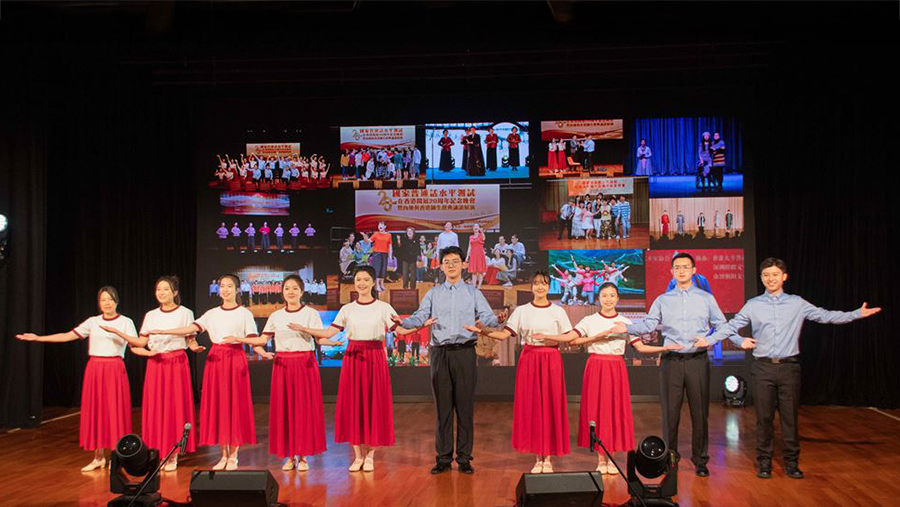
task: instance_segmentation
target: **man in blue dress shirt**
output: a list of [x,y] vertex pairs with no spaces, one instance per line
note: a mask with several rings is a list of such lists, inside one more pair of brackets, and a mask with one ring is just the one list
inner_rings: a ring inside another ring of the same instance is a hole
[[401,326],[408,329],[431,325],[431,335],[429,356],[433,391],[437,411],[436,448],[436,464],[430,472],[434,475],[449,470],[453,459],[453,412],[457,417],[456,460],[460,472],[471,474],[474,470],[470,463],[472,459],[474,424],[474,401],[476,378],[476,362],[475,345],[478,338],[473,332],[466,330],[464,326],[474,326],[478,320],[482,326],[497,327],[501,319],[495,315],[480,290],[462,280],[462,273],[466,266],[463,251],[457,246],[451,246],[440,250],[441,269],[447,279],[444,283],[435,285],[424,297],[417,311],[406,319],[394,319]]
[[[804,321],[809,320],[821,323],[840,324],[871,316],[879,312],[880,308],[868,308],[866,303],[853,312],[830,311],[814,306],[798,296],[783,293],[783,285],[788,277],[785,263],[781,259],[767,258],[760,264],[761,280],[766,289],[765,293],[749,300],[730,322],[720,327],[710,338],[714,342],[727,337],[744,348],[753,348],[754,361],[751,366],[751,386],[757,418],[757,477],[771,478],[774,430],[773,425],[776,404],[779,414],[784,445],[783,454],[785,470],[789,477],[797,479],[804,478],[798,465],[799,455],[798,415],[801,375],[799,356],[799,337]],[[741,338],[736,331],[750,324],[754,338]]]
[[712,338],[704,338],[709,332],[711,327],[717,328],[725,323],[725,318],[713,295],[695,286],[693,280],[696,270],[694,259],[690,254],[682,252],[672,258],[672,272],[676,282],[675,288],[657,297],[642,323],[625,326],[617,323],[614,333],[627,332],[633,335],[650,334],[660,323],[665,346],[680,345],[681,350],[664,353],[661,358],[660,373],[660,396],[664,438],[671,449],[677,453],[678,441],[678,428],[684,395],[687,395],[692,427],[692,450],[691,459],[699,477],[709,476],[708,436],[709,382],[710,369],[707,348],[712,343]]

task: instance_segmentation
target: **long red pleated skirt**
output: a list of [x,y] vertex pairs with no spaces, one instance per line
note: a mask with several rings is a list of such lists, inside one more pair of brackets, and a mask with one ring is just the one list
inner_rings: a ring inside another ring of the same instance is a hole
[[595,421],[597,437],[601,440],[609,452],[634,450],[635,446],[629,382],[623,356],[613,355],[590,354],[584,373],[579,421],[578,446],[589,448],[589,421]]
[[233,445],[256,444],[256,437],[247,358],[241,344],[212,344],[205,366],[201,398],[200,423],[200,445]]
[[382,341],[363,341],[350,339],[342,363],[336,409],[335,442],[348,442],[354,445],[389,446],[394,444],[392,392],[386,354]]
[[557,150],[548,151],[548,170],[556,170],[558,167],[558,163]]
[[129,382],[122,357],[107,357],[91,356],[86,366],[82,389],[80,423],[80,446],[88,451],[100,448],[114,448],[121,437],[132,432],[132,412]]
[[181,440],[185,423],[191,424],[186,447],[186,452],[194,452],[196,448],[196,428],[192,387],[188,359],[184,350],[178,350],[153,356],[148,359],[143,394],[142,427],[141,431],[143,439],[148,447],[157,449],[162,453],[166,453]]
[[306,352],[278,352],[274,361],[271,384],[269,424],[269,452],[282,457],[315,455],[326,450],[322,395],[320,376],[314,351]]
[[567,150],[558,150],[557,154],[558,160],[557,168],[561,169],[568,169]]
[[539,347],[527,345],[522,350],[516,372],[516,379],[512,437],[514,450],[542,455],[564,455],[570,453],[567,399],[561,355],[557,347]]

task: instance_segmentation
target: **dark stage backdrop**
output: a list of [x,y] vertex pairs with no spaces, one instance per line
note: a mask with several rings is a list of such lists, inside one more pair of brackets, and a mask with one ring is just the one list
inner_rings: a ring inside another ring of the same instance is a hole
[[[145,311],[154,306],[153,282],[161,273],[181,275],[186,306],[194,307],[195,265],[195,154],[192,147],[198,100],[208,107],[252,106],[275,89],[262,85],[240,88],[153,86],[156,77],[141,66],[118,66],[119,57],[84,48],[98,63],[54,57],[54,75],[37,75],[33,93],[46,104],[46,121],[31,122],[28,116],[3,114],[3,209],[32,218],[26,240],[14,235],[13,255],[2,269],[3,338],[1,353],[4,421],[22,422],[33,408],[36,392],[10,393],[9,386],[21,380],[34,387],[43,360],[43,405],[78,405],[87,343],[42,346],[37,345],[13,343],[17,331],[64,332],[96,312],[96,288],[109,283],[121,291],[120,311],[139,324]],[[755,168],[754,194],[758,228],[757,257],[776,255],[785,259],[791,271],[787,289],[827,308],[850,310],[865,301],[886,307],[882,316],[840,327],[809,324],[803,333],[804,403],[900,406],[900,343],[891,334],[896,325],[897,292],[887,290],[899,278],[890,239],[889,149],[896,136],[895,118],[884,111],[882,101],[894,95],[864,79],[885,63],[878,47],[783,48],[754,78],[755,88],[731,82],[689,81],[654,82],[646,88],[572,90],[534,89],[508,81],[490,84],[474,95],[418,87],[403,109],[433,107],[435,118],[458,109],[455,116],[480,117],[489,106],[493,117],[516,116],[523,104],[533,104],[532,118],[588,116],[583,107],[602,94],[610,106],[600,111],[609,117],[631,106],[635,114],[688,115],[739,114],[745,121],[744,164]],[[144,363],[129,353],[126,358],[134,403],[140,403]],[[311,121],[328,120],[327,101],[294,97],[292,102],[309,108]],[[370,101],[360,111],[375,112],[378,95],[366,96],[363,88],[330,98],[339,102],[352,96]],[[43,250],[40,223],[46,223],[46,280],[41,276]],[[12,149],[33,155],[6,166]],[[334,118],[332,124],[359,124],[356,117]],[[680,104],[703,104],[685,111]],[[47,300],[43,325],[39,313]],[[45,159],[46,181],[40,176]],[[36,196],[23,205],[24,195]]]

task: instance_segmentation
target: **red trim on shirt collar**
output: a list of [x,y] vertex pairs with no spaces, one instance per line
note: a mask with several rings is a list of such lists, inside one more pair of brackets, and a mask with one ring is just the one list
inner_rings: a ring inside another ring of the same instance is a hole
[[552,306],[552,302],[551,304],[548,300],[548,304],[544,305],[538,305],[536,304],[532,301],[530,304],[536,308],[548,308]]
[[618,315],[617,311],[614,315],[610,316],[603,315],[601,312],[598,312],[598,316],[599,315],[604,318],[609,319],[613,319],[619,316]]
[[117,313],[114,317],[110,318],[106,318],[105,316],[101,314],[101,318],[105,321],[111,321],[115,320],[121,316],[122,315]]
[[166,313],[170,313],[176,311],[179,307],[180,309],[180,305],[176,305],[175,307],[170,310],[164,310],[161,305],[160,308],[159,308],[161,312]]
[[288,306],[286,304],[285,308],[284,308],[287,313],[294,313],[298,312],[303,309],[305,305],[303,304],[301,304],[299,308],[296,310],[290,310]]
[[355,304],[356,303],[363,306],[372,304],[378,299],[374,298],[370,301],[365,303],[359,301],[359,299],[355,300]]
[[237,305],[231,308],[225,308],[224,304],[219,306],[221,307],[220,308],[225,311],[231,311],[241,307],[241,305]]

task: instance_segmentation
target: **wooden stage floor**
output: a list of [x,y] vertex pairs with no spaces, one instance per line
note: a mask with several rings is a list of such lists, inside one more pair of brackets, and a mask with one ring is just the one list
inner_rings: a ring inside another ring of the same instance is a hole
[[[396,446],[376,453],[376,471],[348,473],[351,452],[347,444],[333,444],[334,404],[325,404],[328,452],[310,459],[309,472],[281,472],[281,460],[267,453],[267,405],[255,405],[258,444],[241,449],[241,469],[268,468],[280,484],[279,501],[294,506],[512,506],[515,502],[515,488],[521,473],[530,470],[535,457],[513,452],[510,442],[512,402],[479,402],[476,408],[475,475],[467,476],[454,471],[433,477],[428,472],[433,463],[433,405],[429,403],[395,403]],[[785,477],[779,456],[771,480],[756,479],[754,467],[754,419],[752,407],[731,410],[715,403],[710,409],[710,478],[696,478],[688,461],[682,461],[678,485],[680,506],[896,505],[900,492],[896,463],[900,463],[900,411],[878,411],[864,408],[801,407],[802,467],[807,479],[797,481]],[[0,434],[0,506],[104,506],[112,496],[108,491],[108,471],[82,473],[78,470],[90,460],[90,453],[78,448],[78,415],[68,410],[69,416],[44,423],[39,429],[14,430]],[[182,503],[187,499],[191,469],[209,467],[217,461],[218,448],[206,448],[181,460],[177,473],[163,473],[162,496]],[[573,454],[555,460],[556,471],[576,471],[594,469],[595,457],[575,445],[578,403],[569,406]],[[660,415],[657,403],[634,403],[636,438],[659,433]],[[620,476],[604,476],[604,505],[619,505],[627,500],[627,490]],[[685,405],[682,417],[680,451],[689,456],[690,423]],[[134,410],[135,431],[139,429],[140,411]],[[780,451],[780,434],[776,431],[776,456]]]

